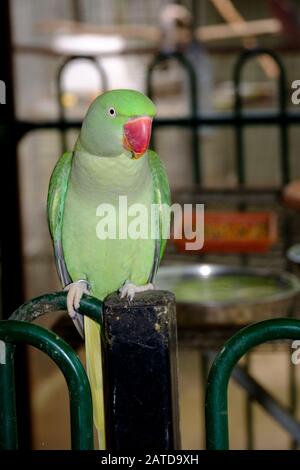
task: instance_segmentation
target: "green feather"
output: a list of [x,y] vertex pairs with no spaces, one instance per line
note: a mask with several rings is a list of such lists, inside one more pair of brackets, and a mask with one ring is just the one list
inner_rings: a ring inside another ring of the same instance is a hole
[[154,203],[160,205],[159,215],[160,245],[160,261],[164,253],[167,242],[167,235],[166,231],[169,227],[170,221],[170,217],[169,213],[164,212],[162,205],[170,206],[171,202],[170,189],[167,175],[165,167],[163,163],[155,152],[151,150],[148,151],[149,157],[149,163],[152,175],[153,182],[154,196]]
[[73,152],[66,152],[59,159],[52,173],[49,185],[47,205],[48,219],[49,229],[54,242],[60,241],[61,239],[63,219],[65,199],[67,192],[70,173],[71,172]]

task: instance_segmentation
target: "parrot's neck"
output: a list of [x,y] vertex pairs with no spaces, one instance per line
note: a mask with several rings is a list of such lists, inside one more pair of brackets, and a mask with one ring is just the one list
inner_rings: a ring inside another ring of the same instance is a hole
[[99,192],[114,196],[127,195],[132,198],[134,195],[144,191],[147,186],[152,185],[151,173],[148,160],[148,155],[146,154],[139,159],[132,159],[123,153],[116,157],[106,157],[96,156],[89,153],[79,145],[77,145],[74,154],[71,176],[71,185],[76,192],[79,191],[86,197],[91,198],[99,196]]

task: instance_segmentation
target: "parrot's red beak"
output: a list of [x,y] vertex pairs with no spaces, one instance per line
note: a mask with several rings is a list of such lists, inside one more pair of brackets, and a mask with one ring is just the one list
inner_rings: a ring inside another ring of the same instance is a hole
[[125,149],[131,151],[133,154],[133,158],[138,159],[145,153],[148,148],[151,136],[152,120],[149,116],[145,116],[130,119],[123,127],[124,131],[123,140],[123,144]]

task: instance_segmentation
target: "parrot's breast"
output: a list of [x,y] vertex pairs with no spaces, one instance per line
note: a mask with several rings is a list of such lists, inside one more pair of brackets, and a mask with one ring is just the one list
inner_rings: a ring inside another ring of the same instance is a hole
[[[138,160],[133,160],[124,155],[113,158],[96,157],[81,151],[74,155],[64,212],[62,240],[64,255],[68,271],[73,281],[80,279],[87,279],[91,286],[93,295],[101,299],[120,288],[127,279],[139,285],[147,283],[153,266],[154,256],[155,240],[151,238],[151,207],[153,200],[153,184],[147,154]],[[134,239],[125,232],[126,225],[133,230]],[[143,228],[141,236],[138,236],[142,224]],[[107,216],[108,212],[115,217]]]

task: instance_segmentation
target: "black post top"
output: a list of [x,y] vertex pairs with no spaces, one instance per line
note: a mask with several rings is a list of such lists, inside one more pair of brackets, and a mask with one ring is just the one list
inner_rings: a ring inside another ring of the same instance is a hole
[[175,299],[171,292],[157,290],[137,294],[132,302],[120,298],[119,294],[111,294],[104,302],[103,315],[105,344],[104,365],[107,376],[106,404],[107,440],[108,448],[115,451],[134,450],[170,450],[179,447],[179,433],[177,379],[177,349]]

